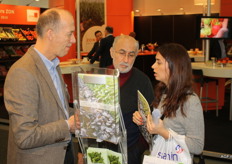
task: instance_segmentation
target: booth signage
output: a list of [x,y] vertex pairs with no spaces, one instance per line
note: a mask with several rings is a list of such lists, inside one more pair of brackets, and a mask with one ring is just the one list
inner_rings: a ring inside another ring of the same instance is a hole
[[10,24],[31,25],[35,25],[39,17],[40,13],[40,8],[36,7],[26,6],[24,6],[8,5],[0,4],[0,24]]

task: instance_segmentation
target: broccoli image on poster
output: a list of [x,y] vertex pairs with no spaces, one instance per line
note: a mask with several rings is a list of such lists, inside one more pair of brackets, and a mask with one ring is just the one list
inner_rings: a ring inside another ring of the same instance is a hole
[[107,149],[100,148],[96,148],[90,147],[87,150],[87,163],[90,164],[107,164]]
[[122,154],[105,148],[97,148],[89,147],[87,150],[87,163],[90,164],[122,164]]
[[98,142],[104,141],[108,141],[117,144],[119,140],[120,136],[119,131],[119,115],[118,108],[119,104],[118,91],[118,79],[114,76],[109,75],[93,74],[86,74],[78,73],[78,82],[80,109],[80,117],[81,125],[80,136],[86,138],[92,138],[97,139]]
[[100,152],[90,152],[92,153],[88,153],[88,157],[89,156],[92,163],[98,163],[101,164],[99,163],[104,164],[104,158],[103,160],[102,156]]

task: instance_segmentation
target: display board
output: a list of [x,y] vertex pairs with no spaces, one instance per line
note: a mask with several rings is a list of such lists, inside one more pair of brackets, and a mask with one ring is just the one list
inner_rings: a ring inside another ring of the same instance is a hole
[[[99,163],[103,161],[106,163],[112,160],[116,160],[120,163],[127,163],[127,142],[126,131],[120,107],[119,96],[119,71],[114,69],[98,68],[86,68],[78,67],[72,74],[73,91],[73,95],[75,112],[75,116],[79,115],[78,116],[81,123],[81,127],[79,131],[78,129],[75,134],[78,139],[80,147],[84,156],[85,161],[89,163]],[[96,161],[95,156],[99,156],[96,158],[101,161]],[[100,154],[96,153],[98,152],[103,152]]]
[[28,6],[22,6],[10,5],[0,4],[0,24],[12,24],[29,25],[34,25],[36,24],[40,14],[40,8],[36,7]]

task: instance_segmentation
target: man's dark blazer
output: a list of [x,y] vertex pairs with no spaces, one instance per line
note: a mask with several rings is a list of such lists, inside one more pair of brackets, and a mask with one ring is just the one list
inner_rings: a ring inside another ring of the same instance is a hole
[[106,67],[110,65],[112,65],[112,59],[110,53],[110,48],[111,48],[114,41],[114,36],[112,35],[108,35],[108,36],[102,39],[101,39],[100,43],[100,47],[99,48],[95,54],[90,61],[91,64],[93,64],[96,59],[100,57],[99,62],[100,60],[99,67]]
[[[91,50],[88,54],[87,57],[90,59],[92,59],[92,56],[95,55],[95,54],[97,51],[99,47],[100,43],[99,41],[98,41],[94,43],[94,45]],[[99,61],[98,57],[96,60]]]

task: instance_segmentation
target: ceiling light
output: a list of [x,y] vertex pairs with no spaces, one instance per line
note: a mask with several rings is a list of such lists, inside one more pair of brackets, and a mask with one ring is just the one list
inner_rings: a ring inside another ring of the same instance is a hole
[[[194,0],[194,5],[207,5],[207,1],[209,0]],[[211,5],[214,5],[215,4],[215,0],[211,0]]]

